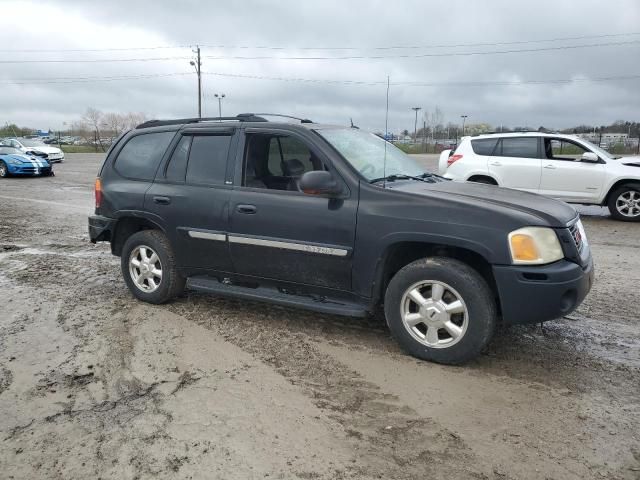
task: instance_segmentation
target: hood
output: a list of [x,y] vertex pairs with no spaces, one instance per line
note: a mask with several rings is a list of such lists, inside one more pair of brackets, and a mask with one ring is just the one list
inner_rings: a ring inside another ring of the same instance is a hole
[[45,145],[41,146],[33,147],[25,147],[29,150],[33,150],[43,152],[47,154],[58,154],[63,152],[58,148]]
[[555,227],[564,227],[577,217],[577,212],[573,207],[564,202],[540,195],[506,188],[469,182],[442,181],[434,183],[430,183],[414,181],[402,181],[398,182],[387,183],[387,188],[412,194],[436,197],[454,202],[464,203],[489,210],[493,210],[497,213],[508,211],[519,212],[525,224]]
[[625,157],[621,158],[618,160],[621,164],[634,167],[640,167],[640,156],[628,156],[630,157]]
[[47,167],[50,165],[46,159],[34,156],[15,154],[0,154],[0,159],[11,159],[18,160],[24,163],[31,164],[37,167]]

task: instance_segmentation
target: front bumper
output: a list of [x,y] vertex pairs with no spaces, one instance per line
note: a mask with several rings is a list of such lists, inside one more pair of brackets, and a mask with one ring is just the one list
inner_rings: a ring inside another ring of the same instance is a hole
[[27,164],[19,165],[7,164],[8,170],[7,170],[10,175],[29,175],[33,176],[38,175],[42,175],[46,176],[50,175],[52,170],[51,166],[43,167],[36,167],[31,164]]
[[575,310],[581,303],[589,292],[593,283],[594,275],[593,261],[590,254],[584,267],[567,260],[561,260],[550,265],[538,266],[494,266],[493,271],[498,290],[503,320],[508,324],[524,324],[541,322],[558,318],[568,314]]
[[116,220],[106,217],[98,215],[93,215],[88,217],[88,224],[89,236],[91,243],[95,243],[99,241],[110,241],[112,232],[114,228]]

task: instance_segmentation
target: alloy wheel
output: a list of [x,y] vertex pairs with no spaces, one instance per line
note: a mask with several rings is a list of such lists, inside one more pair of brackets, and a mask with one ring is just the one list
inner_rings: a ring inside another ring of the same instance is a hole
[[621,193],[616,200],[616,208],[619,213],[624,216],[630,218],[634,218],[640,216],[640,192],[633,190],[628,190],[628,191]]
[[155,251],[149,247],[144,245],[140,245],[133,249],[129,258],[129,271],[132,279],[137,288],[146,293],[152,293],[159,287],[162,280],[163,271],[159,257]]
[[461,295],[449,285],[440,281],[425,280],[410,286],[404,293],[401,303],[401,318],[406,329],[417,341],[430,348],[445,348],[453,346],[463,338],[466,332],[468,324],[468,309]]

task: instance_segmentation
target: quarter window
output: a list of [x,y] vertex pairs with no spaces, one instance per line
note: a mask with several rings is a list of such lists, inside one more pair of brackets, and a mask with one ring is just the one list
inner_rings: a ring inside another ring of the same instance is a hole
[[503,138],[501,141],[501,156],[506,157],[533,158],[538,158],[538,139],[535,137],[522,137],[520,138]]
[[224,184],[227,164],[227,160],[231,139],[231,135],[198,135],[193,137],[189,154],[188,164],[186,178],[187,183],[200,184],[210,184],[219,185]]
[[115,163],[115,167],[118,172],[126,177],[142,180],[151,180],[154,176],[155,172],[162,157],[175,133],[173,132],[159,132],[134,136],[128,141],[119,153]]

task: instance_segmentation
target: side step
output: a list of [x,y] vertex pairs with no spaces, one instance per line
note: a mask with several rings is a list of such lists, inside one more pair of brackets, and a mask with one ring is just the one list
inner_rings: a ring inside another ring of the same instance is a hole
[[219,282],[217,279],[204,276],[195,276],[187,278],[187,288],[229,297],[242,298],[254,301],[262,301],[284,306],[305,309],[323,313],[346,316],[359,317],[364,317],[369,315],[365,305],[342,299],[332,299],[283,293],[276,288],[264,287],[253,288]]

